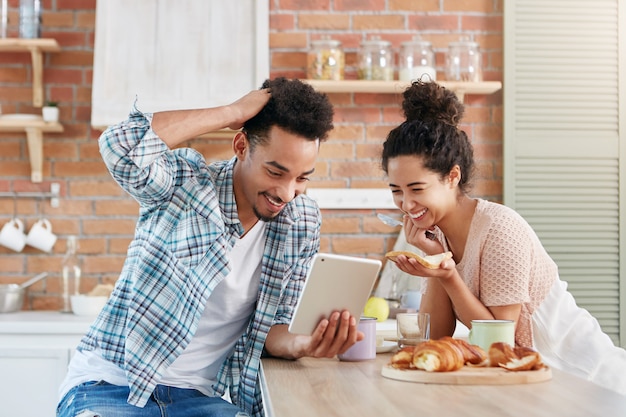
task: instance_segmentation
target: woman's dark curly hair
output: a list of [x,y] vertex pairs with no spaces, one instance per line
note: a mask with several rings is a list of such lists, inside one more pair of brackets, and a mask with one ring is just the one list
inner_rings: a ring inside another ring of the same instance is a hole
[[389,160],[399,156],[418,156],[422,158],[425,168],[439,174],[442,179],[446,177],[455,165],[459,165],[461,172],[460,189],[464,192],[468,192],[469,184],[474,165],[473,149],[465,132],[459,129],[457,125],[461,119],[465,108],[453,92],[433,82],[414,81],[403,93],[404,100],[402,106],[406,121],[391,131],[383,145],[382,158],[382,168],[387,174]]
[[269,131],[272,126],[277,126],[290,133],[312,140],[318,140],[323,141],[327,138],[329,131],[333,129],[333,108],[327,96],[314,90],[311,86],[298,80],[289,80],[283,77],[270,80],[266,80],[260,88],[270,88],[271,97],[266,105],[257,115],[245,122],[243,129],[248,135],[248,139],[252,148],[258,144],[267,141]]

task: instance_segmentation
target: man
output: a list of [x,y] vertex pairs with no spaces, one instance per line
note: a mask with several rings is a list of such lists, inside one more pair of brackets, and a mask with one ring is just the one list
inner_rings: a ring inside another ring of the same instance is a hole
[[[356,321],[346,310],[321,321],[312,336],[293,335],[286,331],[312,258],[319,249],[320,215],[317,205],[303,194],[307,181],[313,172],[320,145],[332,128],[333,109],[327,98],[300,81],[278,78],[224,107],[143,114],[135,109],[128,120],[106,130],[100,138],[101,155],[115,180],[140,203],[140,216],[124,267],[109,301],[77,348],[62,388],[58,416],[168,416],[173,417],[263,415],[257,376],[261,354],[294,359],[305,356],[330,357],[343,352],[364,336],[356,330]],[[227,127],[240,129],[233,139],[234,158],[208,165],[198,152],[176,146],[201,134]],[[220,398],[227,392],[233,404]]]

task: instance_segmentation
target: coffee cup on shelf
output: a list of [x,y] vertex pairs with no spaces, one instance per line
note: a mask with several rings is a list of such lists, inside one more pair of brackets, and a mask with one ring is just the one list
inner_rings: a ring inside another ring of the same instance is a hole
[[46,219],[41,219],[32,225],[32,226],[26,238],[26,244],[27,244],[44,252],[50,252],[57,240],[57,236],[52,231],[52,224]]
[[26,237],[24,233],[24,225],[22,221],[16,218],[13,218],[4,225],[0,231],[0,244],[16,252],[21,252],[25,245],[26,241]]

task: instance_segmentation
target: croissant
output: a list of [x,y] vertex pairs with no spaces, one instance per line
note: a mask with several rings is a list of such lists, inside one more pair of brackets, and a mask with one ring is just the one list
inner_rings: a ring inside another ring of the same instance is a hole
[[398,369],[407,369],[412,367],[412,363],[414,350],[415,346],[408,346],[403,348],[394,354],[391,358],[391,366]]
[[487,354],[481,347],[477,345],[473,345],[466,341],[461,339],[456,339],[450,336],[446,336],[439,339],[440,340],[449,342],[455,344],[461,351],[463,355],[464,359],[464,363],[468,364],[475,365],[483,364],[488,358]]
[[495,342],[491,344],[488,352],[489,360],[489,365],[492,367],[497,367],[501,365],[509,362],[514,359],[518,359],[518,358],[513,349],[508,343],[500,342]]
[[539,370],[545,367],[542,361],[540,354],[532,348],[524,347],[517,347],[513,348],[508,344],[500,342],[497,342],[492,344],[489,350],[489,360],[490,366],[495,367],[499,366],[511,371]]
[[460,369],[464,366],[464,360],[463,353],[455,344],[448,341],[434,340],[423,342],[416,346],[413,353],[413,367],[430,372],[445,372],[454,371]]

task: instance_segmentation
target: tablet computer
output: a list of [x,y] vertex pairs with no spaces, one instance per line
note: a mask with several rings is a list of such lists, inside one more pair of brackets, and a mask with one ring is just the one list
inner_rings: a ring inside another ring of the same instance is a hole
[[316,327],[323,318],[327,318],[335,311],[347,310],[356,318],[358,322],[376,280],[382,264],[379,260],[332,254],[319,253],[315,255],[289,327],[290,333],[311,335]]

